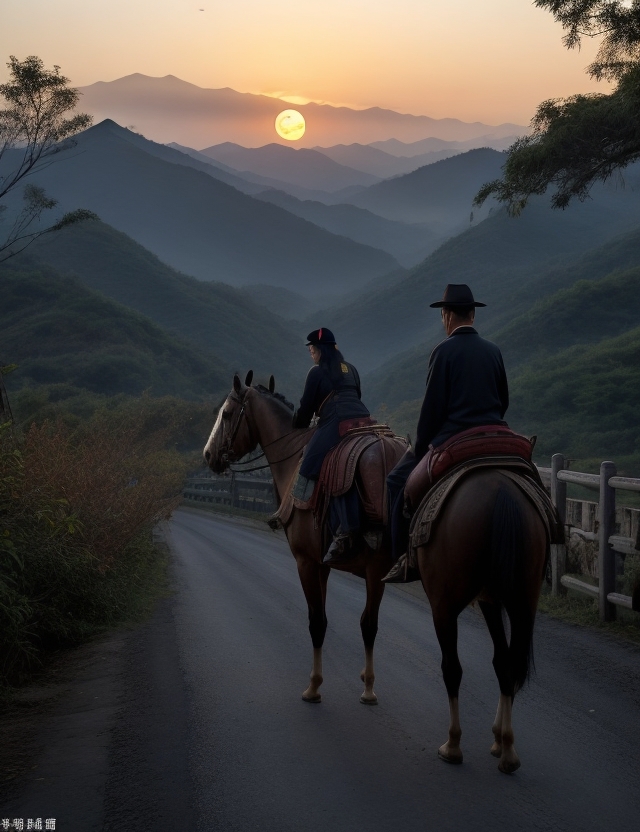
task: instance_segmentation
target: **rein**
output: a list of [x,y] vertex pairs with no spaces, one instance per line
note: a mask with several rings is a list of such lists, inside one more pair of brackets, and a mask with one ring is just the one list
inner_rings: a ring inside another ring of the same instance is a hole
[[[243,399],[233,395],[231,399],[241,405],[235,425],[224,445],[223,457],[227,460],[230,470],[235,473],[249,473],[267,468],[272,465],[276,465],[291,459],[299,453],[306,443],[306,436],[311,429],[307,429],[303,435],[304,442],[292,453],[285,457],[250,468],[243,467],[238,469],[231,468],[233,464],[242,466],[251,465],[258,460],[265,457],[265,449],[270,447],[291,436],[293,430],[279,437],[265,445],[261,445],[262,450],[259,455],[245,462],[238,461],[234,463],[228,459],[230,451],[239,431],[244,416],[246,420],[246,393]],[[247,425],[249,432],[250,441],[253,445],[254,436],[249,422],[247,419]],[[260,444],[257,440],[255,444]]]

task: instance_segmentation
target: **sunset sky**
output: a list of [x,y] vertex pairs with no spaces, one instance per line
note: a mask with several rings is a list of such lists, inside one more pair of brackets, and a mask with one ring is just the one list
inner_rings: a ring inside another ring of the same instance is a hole
[[607,88],[588,80],[583,68],[592,60],[597,44],[589,43],[580,51],[567,51],[561,44],[562,31],[548,12],[537,9],[530,0],[324,0],[194,0],[2,0],[0,15],[0,78],[6,79],[5,63],[11,53],[21,58],[38,54],[48,66],[57,63],[76,86],[111,80],[136,72],[154,76],[173,75],[200,86],[285,96],[293,102],[313,100],[359,107],[380,106],[408,113],[475,121],[528,123],[540,100]]

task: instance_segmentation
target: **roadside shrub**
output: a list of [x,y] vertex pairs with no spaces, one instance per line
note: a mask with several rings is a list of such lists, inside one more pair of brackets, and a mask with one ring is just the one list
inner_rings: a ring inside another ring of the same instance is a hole
[[5,424],[0,430],[0,671],[6,681],[37,660],[42,648],[78,641],[132,614],[139,605],[150,577],[157,572],[158,556],[151,543],[151,529],[157,521],[168,516],[178,501],[186,465],[177,450],[166,447],[174,425],[158,423],[155,412],[151,421],[144,405],[121,412],[101,411],[74,429],[60,422],[34,425],[18,440]]

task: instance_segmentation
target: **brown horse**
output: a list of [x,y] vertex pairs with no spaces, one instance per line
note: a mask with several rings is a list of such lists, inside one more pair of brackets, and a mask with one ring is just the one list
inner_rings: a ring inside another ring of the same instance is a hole
[[[494,468],[467,474],[448,499],[427,545],[416,549],[422,583],[431,605],[435,629],[442,653],[442,670],[450,707],[449,739],[438,751],[440,758],[451,763],[461,763],[463,758],[460,746],[461,731],[458,704],[458,695],[462,672],[457,651],[457,619],[462,610],[476,599],[485,618],[494,646],[493,664],[499,682],[500,698],[493,726],[494,741],[490,754],[500,758],[499,769],[506,773],[513,773],[521,765],[515,750],[512,723],[512,705],[515,694],[528,678],[532,657],[532,638],[535,615],[549,549],[546,526],[534,506],[510,479]],[[503,619],[503,609],[510,620],[510,642],[506,637]]]
[[[205,461],[214,472],[219,473],[260,445],[271,470],[278,502],[286,493],[295,475],[302,450],[311,435],[310,430],[292,429],[292,411],[280,395],[274,393],[273,376],[268,388],[251,386],[252,373],[248,373],[244,386],[236,374],[233,380],[233,389],[221,407],[204,452]],[[309,685],[302,695],[304,701],[314,703],[322,701],[319,688],[322,683],[322,648],[327,626],[325,610],[326,592],[330,568],[322,563],[325,546],[323,530],[315,527],[312,511],[294,509],[285,531],[291,551],[296,561],[298,572],[308,607],[310,633],[313,646],[313,666]],[[377,697],[373,689],[374,679],[373,648],[378,626],[378,613],[385,587],[381,580],[391,566],[391,557],[387,542],[383,539],[374,551],[363,542],[358,555],[341,568],[366,580],[366,603],[360,622],[365,651],[365,667],[360,676],[366,687],[359,700],[365,704],[377,704]],[[398,456],[405,450],[403,445]]]

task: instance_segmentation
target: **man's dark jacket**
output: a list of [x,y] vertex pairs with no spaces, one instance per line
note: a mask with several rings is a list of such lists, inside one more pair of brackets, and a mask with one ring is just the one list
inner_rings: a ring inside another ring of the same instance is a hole
[[480,425],[505,424],[503,418],[509,403],[507,379],[501,353],[496,345],[480,337],[472,326],[460,327],[433,350],[429,361],[426,390],[417,429],[415,456],[417,460],[421,459],[432,445],[436,447],[458,432]]

